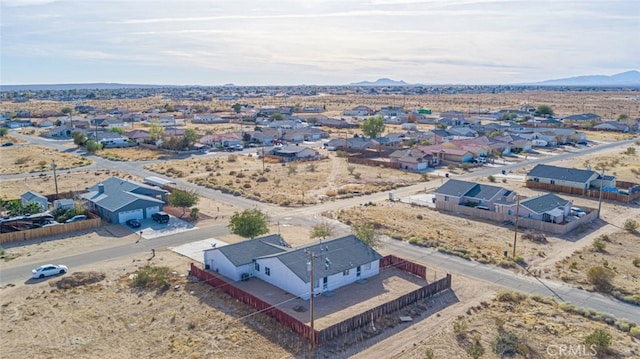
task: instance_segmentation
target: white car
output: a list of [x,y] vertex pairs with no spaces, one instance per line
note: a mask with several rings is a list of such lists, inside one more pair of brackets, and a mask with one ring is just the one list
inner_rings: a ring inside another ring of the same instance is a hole
[[575,207],[571,207],[571,214],[575,216],[580,218],[586,215],[587,213],[583,210],[581,208]]
[[68,271],[68,267],[63,265],[46,264],[32,270],[32,278],[42,278],[58,274],[63,274]]

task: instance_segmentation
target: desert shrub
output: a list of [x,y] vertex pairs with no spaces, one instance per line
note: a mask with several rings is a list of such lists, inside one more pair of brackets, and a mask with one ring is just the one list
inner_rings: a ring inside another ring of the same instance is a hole
[[238,158],[238,156],[234,154],[230,154],[227,158],[227,161],[230,162],[236,162]]
[[496,178],[492,175],[489,175],[487,178],[489,181],[493,183],[496,182]]
[[588,282],[592,284],[597,291],[604,292],[610,292],[613,288],[611,282],[614,276],[613,270],[604,267],[598,266],[589,268],[587,272],[587,278]]
[[159,267],[149,264],[137,270],[134,274],[134,278],[132,282],[132,285],[137,288],[150,289],[165,290],[169,288],[170,284],[167,277],[171,270],[167,267]]
[[24,164],[30,161],[30,157],[28,156],[18,157],[14,162],[14,164],[21,165],[19,164]]
[[335,197],[337,194],[336,190],[327,190],[325,193],[326,196],[331,197]]
[[494,342],[493,349],[495,353],[503,357],[512,357],[516,355],[520,346],[520,341],[518,337],[514,333],[508,332],[502,332],[498,334]]
[[596,238],[593,243],[592,246],[594,251],[599,252],[605,252],[606,244],[601,238]]
[[631,328],[629,332],[630,335],[635,338],[640,339],[640,327],[636,326],[635,326]]
[[192,207],[190,211],[190,218],[195,221],[198,220],[199,216],[199,208],[195,207]]
[[627,219],[624,224],[625,231],[626,230],[632,232],[638,231],[637,230],[640,225],[640,224],[638,221],[631,219]]
[[460,340],[465,339],[467,335],[467,324],[464,320],[460,319],[459,319],[453,322],[453,329],[457,339]]
[[266,177],[262,176],[260,178],[259,176],[256,180],[256,182],[263,183],[261,182],[266,182],[269,180]]
[[635,267],[640,267],[640,257],[635,257],[637,258],[634,258],[632,262]]
[[359,172],[354,172],[353,175],[355,179],[360,179],[361,177],[361,173]]
[[292,175],[297,173],[297,165],[296,165],[292,163],[288,165],[288,167],[287,171],[289,175]]
[[237,178],[244,178],[246,175],[243,173],[241,172],[237,174],[236,177]]
[[244,183],[243,186],[243,188],[247,189],[251,188],[251,184],[249,183]]
[[496,299],[501,302],[509,302],[518,303],[527,298],[526,297],[525,295],[518,292],[512,291],[502,291],[496,295]]
[[611,334],[607,331],[603,329],[595,329],[592,333],[585,337],[584,343],[587,345],[594,345],[597,349],[598,353],[600,353],[608,348],[611,343],[612,338]]
[[317,168],[317,165],[314,163],[313,162],[309,163],[306,167],[306,170],[310,172],[315,172]]
[[237,171],[233,170],[232,169],[229,173],[229,176],[235,176],[237,175]]
[[480,342],[480,338],[479,336],[474,338],[473,342],[467,349],[467,354],[471,357],[475,359],[479,358],[485,354],[485,350],[482,346]]

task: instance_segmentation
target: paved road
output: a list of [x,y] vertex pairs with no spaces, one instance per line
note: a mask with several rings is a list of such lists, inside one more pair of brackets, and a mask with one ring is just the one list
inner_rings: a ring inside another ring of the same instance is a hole
[[[640,324],[640,310],[636,307],[597,294],[584,291],[556,282],[520,276],[509,271],[452,256],[448,256],[429,249],[416,247],[403,242],[387,241],[385,244],[390,251],[404,258],[421,262],[429,266],[436,266],[452,273],[466,276],[530,294],[551,295],[562,301],[570,302],[577,306],[590,308],[622,318],[627,318]],[[272,220],[284,221],[307,226],[311,226],[324,220],[320,215],[323,212],[388,199],[388,193],[381,193],[329,202],[304,208],[287,208],[261,203],[203,188],[176,178],[177,184],[185,188],[195,189],[203,196],[234,205],[240,208],[252,208],[257,207],[269,213]],[[63,258],[53,258],[49,261],[64,263],[72,267],[79,267],[136,253],[150,252],[151,248],[163,248],[221,235],[228,233],[226,226],[216,226],[181,233],[138,243],[130,243],[115,247]],[[628,144],[638,139],[623,141],[595,146],[568,153],[564,153],[497,168],[489,167],[473,172],[456,176],[456,178],[476,178],[498,173],[502,170],[510,171],[515,169],[540,163],[546,163]],[[120,170],[142,176],[154,175],[154,173],[143,169],[143,165],[154,162],[113,162],[92,155],[95,164],[91,167]],[[2,284],[25,279],[34,265],[29,264],[3,269],[0,278]],[[397,197],[423,192],[428,188],[434,188],[440,185],[439,180],[393,190]],[[68,145],[42,139],[23,136],[30,142],[53,147],[69,152]],[[349,232],[344,225],[336,224],[339,232]],[[11,178],[15,176],[4,176],[1,178]]]
[[[430,267],[444,270],[454,274],[453,278],[455,282],[455,274],[462,275],[482,281],[495,284],[505,288],[519,291],[530,295],[535,294],[555,297],[558,302],[568,302],[582,308],[588,308],[613,315],[618,318],[625,318],[640,324],[640,308],[596,293],[592,293],[549,280],[520,275],[505,269],[485,265],[472,261],[468,261],[458,257],[446,255],[431,249],[415,247],[406,242],[391,240],[384,240],[384,246],[385,250],[408,260],[418,262]],[[442,277],[443,273],[439,273],[437,277]]]

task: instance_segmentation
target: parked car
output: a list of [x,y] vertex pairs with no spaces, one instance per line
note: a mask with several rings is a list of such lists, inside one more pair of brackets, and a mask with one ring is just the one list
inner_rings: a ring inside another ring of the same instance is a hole
[[4,144],[3,142],[2,147],[7,147],[15,145],[11,142],[7,142],[5,143]]
[[65,221],[65,223],[71,223],[86,220],[87,218],[87,216],[85,215],[77,215]]
[[152,219],[157,222],[160,223],[168,223],[170,219],[170,215],[164,212],[157,212],[153,214],[152,215]]
[[63,274],[68,271],[68,267],[63,265],[46,264],[32,270],[32,278],[42,278],[58,274]]
[[133,228],[137,228],[141,227],[141,224],[139,220],[137,219],[130,219],[126,221],[126,223],[129,227]]
[[571,207],[571,214],[575,216],[580,218],[586,215],[587,213],[583,210],[581,208],[575,207]]

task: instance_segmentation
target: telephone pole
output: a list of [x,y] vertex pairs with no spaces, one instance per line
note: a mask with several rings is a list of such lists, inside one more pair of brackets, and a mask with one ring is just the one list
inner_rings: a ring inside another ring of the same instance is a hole
[[309,260],[310,282],[310,334],[311,346],[315,348],[315,344],[314,313],[314,257],[313,253],[309,250],[310,262]]
[[517,257],[516,256],[516,248],[518,229],[519,207],[520,197],[520,195],[516,195],[516,214],[514,223],[515,223],[514,239],[513,248],[513,258]]
[[51,160],[51,164],[50,165],[53,170],[55,187],[56,195],[56,199],[59,199],[58,186],[57,182],[56,165],[54,160]]

